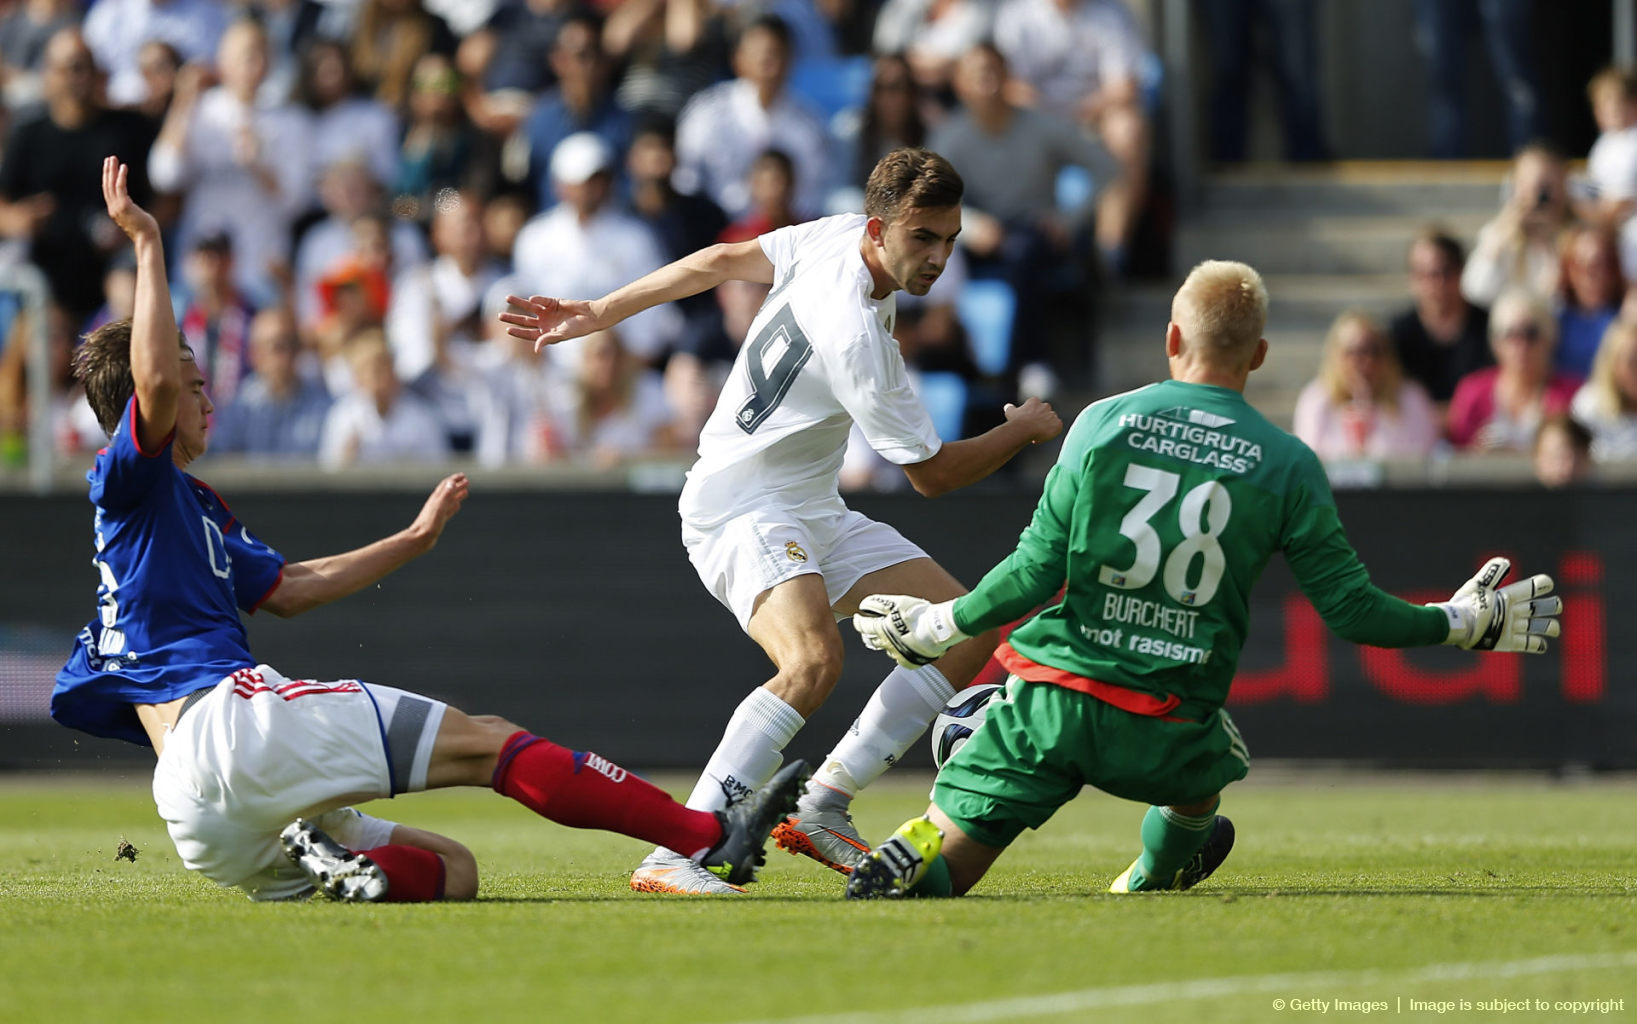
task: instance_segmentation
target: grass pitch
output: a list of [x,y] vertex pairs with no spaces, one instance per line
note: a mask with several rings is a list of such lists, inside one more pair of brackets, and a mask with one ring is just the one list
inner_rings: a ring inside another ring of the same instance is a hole
[[[1224,808],[1238,825],[1239,845],[1218,875],[1191,893],[1119,898],[1101,892],[1136,853],[1141,807],[1089,792],[1015,846],[965,900],[843,903],[839,876],[776,851],[748,897],[710,900],[633,895],[625,877],[646,850],[633,839],[557,828],[486,791],[426,794],[372,806],[374,813],[457,836],[475,851],[485,876],[480,901],[466,905],[348,906],[324,902],[259,906],[180,869],[141,779],[11,777],[0,782],[0,1020],[49,1022],[532,1021],[728,1022],[793,1019],[841,1024],[905,1021],[1280,1021],[1366,1018],[1563,1021],[1637,1019],[1637,780],[1556,781],[1514,776],[1363,776],[1259,770],[1230,790]],[[925,806],[926,777],[888,778],[858,802],[858,824],[876,838]],[[135,864],[113,859],[121,838],[141,850]]]

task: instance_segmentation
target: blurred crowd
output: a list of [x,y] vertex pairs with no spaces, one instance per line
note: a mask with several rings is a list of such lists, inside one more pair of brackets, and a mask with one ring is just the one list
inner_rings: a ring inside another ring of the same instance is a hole
[[1584,478],[1595,463],[1637,461],[1637,273],[1637,74],[1610,68],[1593,77],[1586,91],[1600,131],[1580,174],[1560,152],[1542,143],[1526,144],[1514,159],[1499,212],[1479,230],[1470,251],[1447,231],[1430,225],[1408,245],[1409,304],[1384,324],[1356,309],[1339,315],[1328,333],[1318,374],[1299,396],[1293,430],[1327,460],[1421,459],[1445,450],[1531,455],[1540,482],[1556,487]]
[[[324,0],[18,0],[0,5],[0,81],[8,130],[0,164],[0,264],[32,262],[51,288],[52,444],[65,455],[94,450],[103,439],[66,370],[79,334],[130,311],[134,282],[131,257],[100,207],[98,160],[111,153],[130,164],[132,196],[156,211],[166,232],[178,318],[217,403],[212,450],[337,467],[372,461],[471,458],[488,465],[572,459],[595,464],[690,450],[766,289],[738,285],[633,318],[615,330],[537,354],[507,337],[495,318],[508,293],[594,297],[696,249],[858,206],[873,161],[899,144],[932,145],[953,157],[966,178],[970,221],[962,255],[930,297],[906,305],[898,331],[915,364],[960,388],[943,413],[946,432],[965,430],[968,411],[997,418],[1021,375],[1040,390],[1055,382],[1036,322],[1056,299],[1081,294],[1099,262],[1118,268],[1144,196],[1148,127],[1138,78],[1150,50],[1128,8],[1117,0],[886,0]],[[33,328],[12,295],[0,292],[0,461],[20,461],[30,418],[25,339]],[[1009,299],[988,320],[1000,337],[980,366],[955,306],[967,280],[994,280]],[[1065,203],[1057,199],[1065,168],[1083,173]]]
[[[508,293],[595,297],[698,248],[861,206],[863,180],[879,156],[900,145],[927,145],[952,159],[968,186],[961,244],[944,275],[924,299],[900,295],[896,335],[941,434],[972,434],[998,421],[1003,402],[1059,388],[1064,324],[1090,339],[1088,295],[1122,278],[1164,220],[1152,166],[1161,69],[1149,31],[1121,0],[0,0],[0,265],[32,263],[50,286],[51,444],[65,456],[96,450],[103,438],[67,370],[82,332],[130,313],[135,279],[129,251],[102,211],[98,167],[108,153],[130,164],[132,192],[165,226],[178,319],[216,401],[213,452],[341,467],[370,462],[464,458],[487,466],[567,460],[597,466],[690,452],[766,289],[734,283],[540,354],[508,337],[496,318]],[[1409,246],[1411,306],[1385,324],[1351,311],[1332,327],[1318,377],[1301,396],[1295,429],[1329,459],[1420,457],[1441,448],[1561,452],[1570,477],[1591,461],[1637,455],[1637,302],[1624,299],[1637,263],[1637,85],[1625,71],[1600,74],[1588,93],[1603,132],[1581,179],[1552,148],[1528,143],[1541,129],[1523,0],[1426,0],[1415,5],[1415,41],[1433,69],[1428,128],[1435,156],[1462,155],[1465,42],[1484,34],[1519,151],[1502,210],[1470,245],[1432,226]],[[1251,73],[1264,68],[1276,78],[1288,160],[1325,159],[1312,5],[1300,0],[1195,0],[1210,63],[1210,151],[1219,160],[1243,159]],[[0,465],[22,461],[33,416],[26,378],[29,322],[16,295],[0,287]],[[898,478],[861,450],[843,472],[848,487]]]

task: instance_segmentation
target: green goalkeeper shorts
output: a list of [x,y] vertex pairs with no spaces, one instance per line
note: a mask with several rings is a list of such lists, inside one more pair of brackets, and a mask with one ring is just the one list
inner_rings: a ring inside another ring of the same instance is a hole
[[1038,828],[1087,784],[1121,798],[1157,805],[1187,805],[1205,801],[1248,773],[1249,752],[1227,712],[1220,709],[1203,721],[1183,721],[1132,714],[1089,695],[1049,683],[1028,682],[1012,676],[1004,694],[989,702],[984,722],[942,768],[933,788],[933,802],[974,841],[1005,848],[1026,828]]

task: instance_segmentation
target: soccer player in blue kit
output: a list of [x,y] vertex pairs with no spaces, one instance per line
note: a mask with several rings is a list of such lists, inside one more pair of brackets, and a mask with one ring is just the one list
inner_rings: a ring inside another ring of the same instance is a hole
[[319,889],[345,901],[471,899],[479,887],[475,858],[453,839],[361,814],[348,804],[406,792],[461,785],[489,786],[561,825],[612,830],[681,850],[736,882],[752,881],[770,830],[793,808],[806,774],[803,763],[790,765],[741,808],[714,814],[684,808],[662,791],[594,753],[567,750],[496,716],[470,716],[436,699],[356,680],[291,679],[251,657],[239,610],[293,616],[368,586],[432,548],[469,493],[463,474],[441,480],[409,528],[352,551],[292,564],[259,540],[208,486],[183,471],[207,449],[211,406],[199,368],[178,332],[168,291],[158,225],[127,194],[127,168],[111,156],[102,165],[107,213],[134,242],[138,273],[134,315],[88,334],[74,361],[88,399],[111,438],[88,475],[95,516],[98,615],[80,634],[53,692],[51,714],[69,728],[152,746],[158,758],[152,792],[184,865],[257,900],[287,899]]

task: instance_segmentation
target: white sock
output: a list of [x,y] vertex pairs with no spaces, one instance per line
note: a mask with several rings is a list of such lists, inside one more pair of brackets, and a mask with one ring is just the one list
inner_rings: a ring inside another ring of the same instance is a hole
[[934,717],[956,690],[934,666],[912,669],[896,668],[883,680],[847,733],[843,736],[809,783],[809,796],[820,804],[846,803],[901,758],[908,749],[925,731]]
[[757,688],[737,707],[725,729],[723,737],[686,803],[687,808],[710,811],[721,810],[764,785],[782,764],[782,751],[806,721],[793,707],[765,688]]

